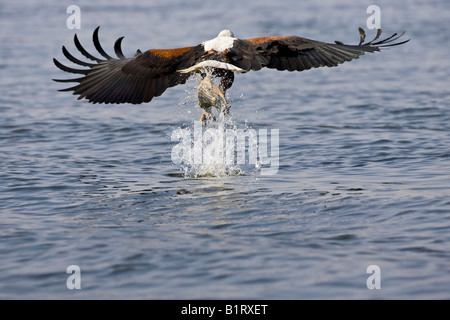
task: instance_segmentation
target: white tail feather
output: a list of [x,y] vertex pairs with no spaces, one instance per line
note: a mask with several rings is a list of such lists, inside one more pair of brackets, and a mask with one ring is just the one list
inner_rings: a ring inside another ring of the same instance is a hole
[[214,60],[207,60],[199,63],[189,68],[185,69],[178,70],[177,72],[182,73],[186,73],[195,72],[208,67],[223,69],[228,70],[239,73],[243,73],[247,71],[231,64]]

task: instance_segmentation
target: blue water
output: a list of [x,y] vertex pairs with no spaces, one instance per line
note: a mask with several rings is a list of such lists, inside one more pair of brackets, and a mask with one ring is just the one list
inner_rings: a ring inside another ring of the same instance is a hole
[[[324,41],[359,42],[357,26],[365,27],[370,1],[248,1],[96,1],[77,1],[81,9],[81,30],[69,30],[66,26],[68,2],[3,0],[0,9],[0,298],[5,299],[324,299],[450,299],[450,165],[449,6],[447,1],[380,1],[383,34],[406,30],[411,42],[339,66],[296,73],[263,70],[238,76],[228,95],[232,108],[231,119],[238,128],[279,129],[279,167],[276,174],[265,176],[246,168],[243,174],[224,176],[185,176],[183,167],[173,163],[171,134],[176,128],[191,127],[202,113],[195,105],[195,80],[169,90],[146,105],[93,105],[56,90],[65,87],[50,80],[67,76],[53,66],[52,57],[65,61],[60,48],[63,44],[74,54],[73,33],[93,53],[92,32],[99,24],[102,46],[112,54],[114,39],[124,35],[123,52],[129,57],[138,49],[184,47],[213,38],[224,28],[231,29],[237,37],[246,38],[268,35],[297,35]],[[366,268],[372,264],[381,267],[381,289],[368,290]],[[68,290],[66,268],[77,264],[81,270],[81,290]]]

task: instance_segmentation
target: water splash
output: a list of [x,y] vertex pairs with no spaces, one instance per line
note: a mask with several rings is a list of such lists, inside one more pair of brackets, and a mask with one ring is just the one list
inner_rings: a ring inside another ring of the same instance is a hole
[[[239,160],[239,151],[243,146],[236,143],[238,132],[245,130],[239,129],[230,115],[219,114],[216,118],[216,121],[209,121],[205,123],[200,121],[196,121],[188,127],[174,131],[172,136],[172,140],[179,140],[179,144],[172,147],[172,160],[179,165],[186,178],[217,177],[243,175],[249,174],[256,168],[255,164],[251,165]],[[257,141],[257,137],[253,135],[248,135],[248,145],[256,145]]]
[[[225,115],[212,107],[213,116],[205,122],[195,121],[191,124],[173,131],[170,140],[180,142],[173,146],[171,154],[173,163],[178,165],[186,178],[214,177],[244,175],[252,175],[260,171],[262,175],[275,174],[278,170],[278,130],[271,131],[271,152],[269,157],[267,129],[260,129],[259,134],[245,122],[243,128],[239,128],[231,112]],[[197,90],[185,91],[188,95],[184,101],[194,102],[193,96],[197,94]],[[190,108],[182,108],[185,112]]]

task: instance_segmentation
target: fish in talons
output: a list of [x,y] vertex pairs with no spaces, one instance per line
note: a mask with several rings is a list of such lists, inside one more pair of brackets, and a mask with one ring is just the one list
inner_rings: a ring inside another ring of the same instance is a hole
[[221,89],[214,82],[210,75],[206,75],[200,82],[197,89],[199,105],[203,110],[203,113],[200,119],[205,124],[209,118],[216,122],[216,117],[212,114],[212,107],[214,107],[220,112],[224,114],[228,114],[231,106],[226,99],[225,95]]

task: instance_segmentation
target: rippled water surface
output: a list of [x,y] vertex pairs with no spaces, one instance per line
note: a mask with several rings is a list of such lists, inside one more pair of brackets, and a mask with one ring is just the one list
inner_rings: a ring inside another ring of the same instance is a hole
[[[411,42],[332,68],[323,68],[297,73],[263,70],[237,76],[227,95],[232,106],[230,121],[238,128],[279,129],[279,166],[276,174],[263,176],[255,169],[242,167],[243,173],[225,176],[185,175],[183,166],[173,163],[171,133],[178,128],[191,128],[201,114],[194,98],[196,80],[169,90],[146,105],[92,105],[69,94],[55,91],[64,87],[50,80],[66,76],[52,64],[53,56],[64,62],[61,45],[74,52],[73,31],[66,28],[68,2],[33,1],[21,2],[5,0],[0,5],[0,299],[110,298],[132,299],[348,299],[450,299],[450,175],[449,20],[450,10],[447,1],[379,1],[385,34],[406,30]],[[368,1],[316,1],[226,1],[114,1],[80,2],[82,29],[76,31],[82,43],[93,52],[91,37],[96,26],[101,25],[100,39],[105,49],[112,54],[114,39],[124,35],[123,53],[130,57],[137,49],[188,47],[216,36],[224,28],[232,29],[237,37],[246,38],[267,35],[297,35],[325,41],[359,42],[357,27],[366,25]],[[81,270],[81,290],[68,290],[66,285],[68,265],[78,265]],[[369,265],[379,265],[381,272],[381,289],[369,290],[366,285]]]

